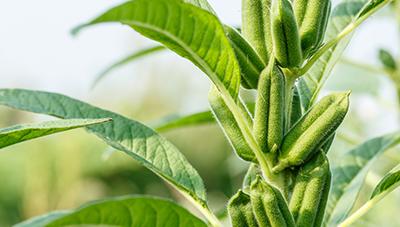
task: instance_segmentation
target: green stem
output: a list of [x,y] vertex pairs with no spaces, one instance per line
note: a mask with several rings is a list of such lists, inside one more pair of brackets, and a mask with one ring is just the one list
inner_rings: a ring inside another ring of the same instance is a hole
[[290,127],[290,122],[292,110],[293,94],[293,89],[297,76],[293,72],[288,70],[284,70],[285,78],[286,79],[285,84],[285,110],[286,114],[285,119],[285,133],[289,131]]
[[365,63],[359,62],[349,59],[345,58],[341,58],[340,61],[341,63],[357,68],[370,72],[376,73],[377,74],[388,75],[388,71],[380,67],[370,65]]
[[392,1],[390,0],[385,0],[382,4],[377,7],[376,7],[360,17],[359,17],[354,21],[348,25],[334,38],[328,42],[323,45],[310,59],[300,70],[300,74],[298,75],[303,75],[308,72],[309,69],[313,66],[316,61],[320,59],[323,55],[333,47],[337,45],[340,41],[350,34],[362,23],[373,14],[386,5]]

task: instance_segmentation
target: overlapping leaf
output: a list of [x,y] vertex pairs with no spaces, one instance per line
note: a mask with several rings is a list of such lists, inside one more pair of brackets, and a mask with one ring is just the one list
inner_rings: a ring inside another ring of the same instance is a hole
[[130,26],[143,35],[156,41],[160,42],[183,57],[190,60],[207,74],[220,91],[225,93],[226,89],[235,99],[238,95],[240,84],[240,69],[235,54],[225,33],[223,26],[215,15],[193,4],[197,3],[202,6],[206,7],[205,1],[191,1],[187,3],[181,0],[132,0],[109,10],[102,15],[75,30],[75,32],[84,27],[96,24],[110,22],[119,22]]
[[37,217],[31,219],[15,225],[12,227],[43,227],[50,223],[51,222],[64,216],[70,213],[69,211],[55,211],[57,212],[53,212]]
[[393,190],[398,187],[400,186],[400,165],[398,165],[391,171],[387,174],[385,176],[379,183],[375,188],[372,194],[371,199],[372,199],[386,192]]
[[372,139],[364,143],[347,153],[342,157],[337,160],[341,160],[333,167],[332,186],[331,193],[328,201],[325,219],[325,225],[330,226],[336,226],[347,217],[353,206],[359,192],[363,184],[364,179],[375,159],[380,155],[400,142],[400,133],[395,133]]
[[62,120],[45,122],[20,125],[16,125],[11,127],[0,129],[0,148],[2,148],[19,143],[41,137],[65,131],[74,129],[93,125],[107,122],[112,119],[72,119],[70,120]]
[[89,131],[95,134],[116,149],[123,151],[146,167],[162,177],[177,188],[182,192],[205,204],[206,198],[204,186],[202,180],[196,171],[189,163],[183,155],[179,152],[175,146],[146,126],[138,122],[108,111],[98,108],[77,100],[58,94],[28,90],[14,89],[0,89],[0,104],[19,109],[37,113],[45,114],[61,118],[69,119],[74,118],[113,118],[112,122],[101,125],[88,127]]

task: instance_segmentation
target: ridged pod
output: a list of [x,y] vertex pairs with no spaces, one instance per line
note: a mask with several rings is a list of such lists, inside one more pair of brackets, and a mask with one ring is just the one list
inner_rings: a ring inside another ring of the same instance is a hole
[[349,92],[343,93],[336,93],[326,96],[319,102],[294,125],[284,138],[278,160],[278,164],[273,169],[274,172],[279,172],[288,167],[298,166],[304,163],[315,153],[316,153],[326,139],[333,134],[343,121],[349,107]]
[[[229,109],[219,92],[214,86],[210,91],[208,98],[210,103],[211,109],[216,119],[228,140],[238,156],[247,161],[251,161],[255,162],[256,158],[252,150],[246,141],[232,113]],[[252,118],[246,107],[244,103],[239,99],[239,103],[243,114],[243,118],[246,120],[249,125],[252,125]]]
[[250,196],[245,193],[241,190],[239,190],[231,199],[228,204],[228,211],[231,221],[233,227],[258,227],[258,226],[257,222],[253,213],[252,206],[250,200]]
[[289,207],[297,226],[320,227],[323,219],[331,183],[331,174],[328,161],[324,153],[321,152],[317,155],[305,165],[300,168],[295,181],[295,184],[290,202]]
[[324,38],[331,10],[331,0],[294,0],[293,3],[294,10],[297,21],[299,27],[299,31],[301,39],[301,44],[304,56],[306,56],[320,46]]
[[250,198],[253,209],[254,214],[256,218],[257,222],[260,227],[293,227],[295,226],[293,218],[290,212],[286,201],[279,190],[274,187],[261,179],[259,176],[252,184],[250,190]]
[[284,120],[285,112],[284,114],[285,102],[285,79],[283,74],[279,68],[272,61],[268,67],[261,73],[259,82],[254,121],[253,133],[260,147],[265,152],[272,151],[274,146],[279,147],[282,141],[284,134]]
[[267,64],[272,52],[271,24],[270,19],[271,18],[270,14],[271,0],[242,0],[242,34],[249,42],[254,48],[263,60],[265,64]]
[[249,89],[256,89],[258,85],[259,77],[262,71],[266,66],[264,62],[250,44],[242,37],[240,33],[233,28],[229,26],[224,26],[228,37],[235,52],[235,54],[238,60],[241,71],[241,83],[244,88]]
[[302,64],[303,60],[300,37],[296,20],[293,10],[291,2],[288,0],[273,0],[272,3],[271,23],[271,27],[273,46],[273,51],[276,58],[279,64],[284,68],[294,68],[298,67]]

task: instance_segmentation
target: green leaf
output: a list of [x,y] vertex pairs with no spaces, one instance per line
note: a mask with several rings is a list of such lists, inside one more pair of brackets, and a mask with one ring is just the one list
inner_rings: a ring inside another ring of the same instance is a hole
[[159,132],[164,132],[184,127],[197,126],[207,124],[211,124],[216,123],[215,119],[211,111],[203,111],[205,112],[201,112],[188,115],[180,117],[175,117],[171,118],[169,117],[161,121],[160,123],[156,124],[155,129]]
[[123,24],[128,25],[143,35],[149,38],[160,42],[183,57],[190,60],[207,74],[220,91],[225,94],[229,91],[232,97],[237,98],[240,85],[240,69],[235,54],[228,38],[226,37],[224,28],[217,17],[209,12],[193,5],[194,1],[187,3],[181,0],[133,0],[120,5],[111,9],[90,22],[81,26],[73,31],[76,32],[85,27],[97,24],[109,22],[119,22]]
[[[183,116],[177,116],[167,117],[162,120],[154,125],[154,128],[159,132],[166,132],[168,131],[186,127],[191,127],[217,123],[214,116],[211,111],[202,111],[204,112],[200,112]],[[254,113],[255,105],[254,103],[246,103],[246,106],[250,113]]]
[[160,227],[164,226],[173,227],[205,227],[207,226],[203,221],[196,217],[185,209],[171,201],[156,198],[146,197],[121,197],[97,202],[87,205],[48,224],[47,227],[53,227],[82,225],[101,226],[119,226],[130,227],[149,226]]
[[[301,97],[301,101],[304,109],[307,110],[313,106],[317,100],[319,93],[324,85],[334,66],[347,46],[350,39],[350,37],[343,40],[324,54],[298,82]],[[366,0],[343,0],[334,8],[328,26],[325,39],[326,41],[334,39],[340,32],[356,19],[368,1]]]
[[400,186],[400,165],[398,165],[391,171],[387,174],[385,176],[379,183],[375,188],[372,194],[371,199],[372,199],[386,192],[389,192],[395,189]]
[[349,213],[352,209],[362,186],[366,175],[377,157],[400,142],[400,133],[394,133],[372,139],[364,143],[347,153],[342,157],[338,159],[339,161],[333,169],[332,184],[331,194],[328,201],[325,218],[327,226],[336,226],[347,217]]
[[41,227],[45,226],[51,222],[64,216],[70,213],[69,211],[55,211],[57,212],[53,212],[37,217],[31,219],[15,225],[12,227]]
[[205,207],[206,196],[203,181],[196,171],[174,145],[169,142],[151,129],[136,121],[124,117],[115,113],[104,110],[74,99],[59,94],[19,89],[0,89],[0,104],[22,110],[54,116],[56,117],[69,119],[74,118],[113,118],[112,122],[101,125],[88,127],[88,131],[95,134],[114,148],[124,152],[157,174],[170,183],[186,195],[192,197]]
[[92,86],[94,87],[115,69],[126,64],[131,63],[142,58],[155,53],[158,52],[165,50],[165,47],[161,46],[156,46],[154,47],[146,48],[135,52],[132,54],[119,60],[108,67],[97,76]]
[[65,131],[88,126],[107,122],[112,120],[108,118],[106,119],[77,119],[65,120],[51,121],[39,123],[26,124],[20,125],[16,125],[11,127],[0,129],[0,148],[2,148],[19,143],[41,137]]
[[370,0],[366,6],[365,4],[365,6],[359,14],[357,18],[362,18],[362,17],[367,15],[371,13],[375,9],[382,6],[388,2],[388,0]]
[[208,2],[207,0],[185,0],[183,1],[194,5],[210,12],[211,13],[215,14],[215,12],[211,6]]
[[225,25],[225,29],[228,37],[234,50],[239,63],[242,79],[242,84],[245,88],[250,89],[257,89],[258,85],[258,81],[261,73],[266,67],[266,65],[258,54],[251,45],[242,36],[237,30],[229,26]]
[[338,226],[340,227],[350,226],[359,219],[371,209],[380,201],[384,198],[390,193],[400,186],[400,165],[396,167],[385,176],[376,187],[369,201],[366,202],[362,207],[358,209],[349,217],[343,222]]

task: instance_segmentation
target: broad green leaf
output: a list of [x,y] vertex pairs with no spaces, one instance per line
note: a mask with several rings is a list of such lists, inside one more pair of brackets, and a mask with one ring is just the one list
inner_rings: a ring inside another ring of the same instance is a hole
[[48,214],[47,214],[37,217],[31,219],[15,225],[12,227],[43,227],[50,223],[51,222],[64,216],[70,213],[69,211],[55,211],[57,212],[52,212]]
[[83,207],[49,223],[46,227],[75,226],[79,225],[80,226],[110,226],[139,227],[143,226],[162,227],[205,227],[207,226],[203,221],[196,217],[185,209],[171,201],[156,198],[146,197],[123,197],[121,198],[116,198],[93,203]]
[[166,118],[168,119],[163,120],[155,126],[155,129],[159,132],[164,132],[184,127],[197,126],[207,124],[211,124],[216,123],[215,119],[211,111],[203,111],[205,112],[201,112],[193,114],[180,117]]
[[98,75],[93,83],[93,87],[95,86],[101,81],[115,69],[129,63],[131,63],[142,58],[155,53],[158,52],[165,50],[165,47],[161,46],[156,46],[137,51],[130,55],[119,60],[108,67]]
[[360,18],[367,15],[373,11],[375,9],[385,4],[389,1],[387,0],[370,0],[366,6],[365,4],[365,6],[359,14],[357,18]]
[[169,142],[151,129],[136,121],[124,117],[118,114],[101,109],[80,101],[59,94],[19,89],[0,89],[0,104],[18,109],[67,119],[76,118],[113,118],[112,122],[101,125],[88,127],[88,131],[95,134],[114,148],[124,152],[157,174],[170,183],[186,195],[192,197],[197,201],[201,202],[205,207],[206,196],[203,181],[196,171],[174,145]]
[[26,141],[45,136],[65,131],[74,129],[93,125],[107,122],[112,119],[77,119],[65,120],[51,121],[39,123],[26,124],[20,125],[16,125],[11,127],[5,128],[0,129],[0,149],[5,147]]
[[398,165],[391,171],[387,174],[385,176],[379,183],[375,188],[372,194],[371,199],[372,199],[384,193],[389,191],[389,192],[400,186],[400,165]]
[[372,139],[364,143],[347,153],[342,157],[338,159],[340,161],[333,167],[332,186],[331,193],[328,201],[325,219],[325,225],[332,226],[336,226],[344,220],[352,209],[363,183],[365,177],[377,157],[389,149],[397,145],[400,141],[400,133],[394,133]]
[[196,6],[191,3],[186,3],[182,0],[132,0],[111,9],[90,22],[74,30],[76,32],[85,27],[97,24],[111,22],[119,22],[131,27],[143,35],[149,38],[160,42],[183,57],[190,60],[208,75],[213,82],[222,93],[230,93],[235,99],[238,95],[240,84],[240,69],[234,52],[229,40],[225,34],[224,28],[217,17],[211,13]]
[[[324,85],[334,66],[349,43],[351,37],[348,37],[325,53],[298,82],[301,97],[301,101],[304,109],[307,110],[313,106],[317,100],[319,93]],[[365,6],[370,1],[366,0],[342,0],[333,10],[328,26],[326,34],[325,41],[332,40],[345,28],[356,19]]]

